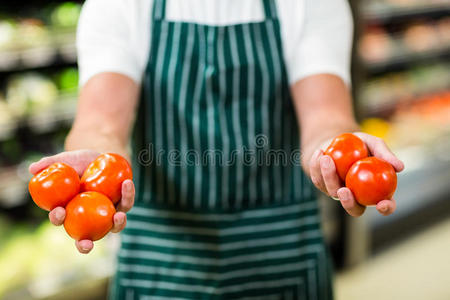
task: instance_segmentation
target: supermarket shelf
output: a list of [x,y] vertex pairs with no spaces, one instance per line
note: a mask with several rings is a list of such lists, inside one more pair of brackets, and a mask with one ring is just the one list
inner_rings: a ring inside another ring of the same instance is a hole
[[415,6],[403,7],[391,7],[387,5],[380,5],[369,7],[363,10],[363,19],[368,23],[385,23],[400,22],[411,19],[418,18],[436,18],[450,15],[450,4],[446,3],[438,3],[440,4],[419,5]]
[[5,208],[10,208],[18,206],[24,204],[27,200],[27,181],[32,177],[27,174],[28,173],[25,166],[20,165],[11,167],[0,169],[0,207]]
[[397,202],[398,209],[395,213],[387,218],[380,215],[375,211],[371,209],[368,212],[368,219],[370,230],[374,233],[373,238],[374,248],[379,248],[384,244],[388,244],[390,240],[394,241],[403,236],[415,225],[419,228],[423,227],[428,223],[439,221],[439,217],[446,217],[450,216],[450,203],[448,202],[450,194],[450,148],[450,136],[444,136],[431,147],[416,146],[397,151],[398,156],[405,162],[406,170],[398,175],[398,188],[394,196]]
[[367,74],[371,76],[377,76],[385,73],[397,71],[408,68],[419,63],[424,62],[428,62],[432,60],[440,60],[444,59],[446,60],[450,58],[450,45],[440,49],[436,49],[420,53],[408,52],[401,53],[391,57],[385,60],[377,62],[365,61],[366,69]]
[[21,119],[10,122],[1,126],[0,127],[0,142],[13,136],[17,129],[25,127],[29,128],[33,132],[37,134],[48,132],[53,130],[62,124],[70,124],[73,120],[76,110],[77,101],[73,94],[67,96],[63,96],[48,108],[35,112]]
[[383,101],[382,104],[372,105],[361,105],[361,112],[364,117],[387,117],[391,115],[397,107],[401,104],[409,104],[418,101],[423,101],[424,98],[422,97],[431,94],[438,94],[441,92],[447,92],[450,86],[446,86],[448,87],[443,87],[439,89],[434,89],[430,91],[425,90],[419,94],[415,95],[415,97],[407,99],[392,99],[389,101]]
[[43,46],[20,50],[9,50],[11,51],[4,50],[0,51],[0,72],[22,71],[25,70],[46,67],[54,65],[75,64],[76,62],[76,49],[75,42],[66,43],[56,47],[54,46]]

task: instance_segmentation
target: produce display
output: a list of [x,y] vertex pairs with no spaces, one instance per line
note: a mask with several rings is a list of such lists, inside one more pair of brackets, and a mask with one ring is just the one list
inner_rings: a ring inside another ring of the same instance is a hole
[[28,119],[32,118],[37,115],[42,115],[43,122],[54,119],[59,116],[48,116],[49,112],[56,111],[52,114],[59,114],[61,117],[67,114],[74,114],[73,107],[67,101],[75,102],[78,83],[78,72],[76,68],[70,67],[57,72],[52,72],[46,74],[35,72],[29,72],[14,74],[6,78],[6,82],[4,92],[0,91],[0,141],[12,135],[16,128],[26,123]]
[[417,21],[407,24],[399,28],[395,26],[395,31],[389,31],[387,28],[380,25],[371,25],[367,27],[359,41],[358,48],[359,55],[365,60],[370,63],[389,61],[402,58],[402,56],[413,55],[438,50],[447,51],[450,47],[450,17],[446,17],[439,20],[429,21]]
[[405,8],[412,9],[431,6],[438,6],[448,4],[448,0],[367,0],[363,2],[368,6],[372,6],[370,5],[381,7],[392,8],[390,9],[399,8]]
[[126,160],[118,154],[106,153],[101,155],[92,162],[85,171],[80,182],[79,174],[71,167],[62,163],[54,163],[34,176],[29,183],[29,191],[34,202],[43,209],[50,210],[56,207],[66,207],[66,216],[64,226],[68,235],[77,240],[88,239],[95,241],[101,239],[110,231],[113,226],[114,205],[120,200],[122,182],[128,179],[132,179],[131,167]]
[[67,40],[60,40],[61,36],[56,33],[62,30],[71,32],[72,40],[74,40],[75,30],[81,9],[81,4],[73,2],[64,2],[62,3],[41,11],[45,12],[49,12],[40,18],[32,17],[3,16],[0,22],[0,55],[2,51],[18,51],[45,46],[56,47]]
[[390,108],[396,104],[405,101],[421,98],[431,93],[435,94],[438,91],[444,91],[449,88],[450,76],[450,64],[447,62],[436,64],[431,64],[412,68],[406,71],[393,72],[389,73],[369,79],[360,89],[358,98],[360,106],[363,110],[363,114],[377,113],[386,107]]
[[363,205],[375,205],[381,200],[391,199],[395,191],[397,183],[397,177],[394,168],[387,162],[379,158],[373,156],[369,157],[369,152],[364,142],[358,137],[350,133],[344,133],[334,138],[324,154],[331,156],[336,166],[339,177],[352,192],[357,202]]
[[58,90],[56,84],[54,83],[48,78],[37,73],[27,73],[11,77],[8,81],[6,91],[6,101],[11,111],[15,117],[22,117],[33,112],[47,109],[57,101],[58,95]]
[[77,24],[81,9],[81,5],[79,3],[71,2],[64,2],[57,5],[52,11],[50,17],[51,21],[51,25],[55,28],[75,28]]
[[448,139],[450,132],[450,90],[438,93],[434,93],[421,97],[409,99],[406,101],[400,102],[395,105],[392,113],[388,119],[374,118],[375,117],[363,119],[361,123],[361,129],[365,132],[385,139],[388,145],[395,149],[400,149],[411,146],[426,145],[432,145],[439,139]]

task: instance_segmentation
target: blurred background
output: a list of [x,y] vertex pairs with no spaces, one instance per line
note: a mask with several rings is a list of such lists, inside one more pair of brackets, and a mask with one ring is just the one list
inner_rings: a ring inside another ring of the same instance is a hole
[[[370,207],[362,219],[350,219],[335,201],[321,198],[324,227],[336,267],[336,296],[338,300],[369,299],[450,299],[450,107],[450,0],[356,0],[351,2],[355,21],[355,36],[353,66],[353,92],[357,116],[364,131],[383,138],[406,165],[406,170],[400,174],[396,196],[399,208],[393,216],[383,217]],[[47,220],[47,215],[33,204],[27,193],[27,183],[30,178],[27,169],[30,162],[44,155],[61,151],[76,108],[78,73],[76,63],[75,32],[82,1],[68,2],[54,0],[36,1],[3,1],[0,5],[0,299],[105,299],[108,278],[114,273],[114,257],[118,244],[117,235],[111,235],[96,244],[94,251],[86,256],[78,254],[64,229],[51,226]]]

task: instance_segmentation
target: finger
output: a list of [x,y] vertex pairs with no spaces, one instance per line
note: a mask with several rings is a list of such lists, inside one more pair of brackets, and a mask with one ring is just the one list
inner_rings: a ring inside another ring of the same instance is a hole
[[132,208],[134,204],[135,192],[134,184],[133,184],[132,180],[125,180],[122,184],[122,192],[121,190],[122,196],[121,200],[117,208],[117,210],[123,212],[127,212]]
[[319,159],[323,152],[323,151],[319,149],[320,150],[315,151],[311,158],[309,168],[310,166],[310,176],[313,183],[318,189],[325,193],[327,193],[325,185],[323,181],[323,180],[320,167]]
[[342,187],[344,188],[340,188],[337,192],[339,198],[342,205],[349,215],[354,216],[352,217],[357,217],[361,216],[364,212],[366,207],[361,205],[355,201],[355,200],[352,193],[351,192],[348,188]]
[[77,248],[80,253],[85,254],[89,253],[89,252],[93,249],[94,245],[93,241],[89,240],[81,240],[79,241],[75,241],[76,248]]
[[383,139],[364,133],[358,132],[354,135],[359,137],[365,142],[373,156],[381,158],[385,160],[391,164],[397,172],[401,172],[404,168],[404,163],[399,159],[395,155],[387,146]]
[[126,224],[126,214],[123,212],[116,212],[114,216],[114,225],[112,229],[111,228],[111,232],[115,233],[119,232],[125,228]]
[[51,223],[56,226],[59,226],[63,224],[64,223],[65,215],[65,209],[62,207],[56,207],[56,208],[50,211],[48,215]]
[[383,200],[377,203],[376,208],[380,214],[384,215],[385,216],[392,214],[395,211],[396,207],[396,203],[394,199],[390,200]]
[[327,155],[324,155],[319,158],[322,177],[326,187],[326,189],[328,193],[331,197],[337,197],[337,190],[341,187],[340,180],[336,171],[335,165],[331,157]]
[[38,161],[30,164],[29,168],[29,172],[33,174],[33,175],[48,167],[50,165],[54,163],[59,162],[67,164],[74,168],[81,177],[85,169],[99,154],[98,152],[91,150],[76,150],[74,151],[64,152],[51,156],[43,157]]
[[44,157],[42,158],[38,161],[30,164],[29,168],[29,172],[34,175],[46,168],[50,165],[56,162],[55,156],[47,156],[49,157]]

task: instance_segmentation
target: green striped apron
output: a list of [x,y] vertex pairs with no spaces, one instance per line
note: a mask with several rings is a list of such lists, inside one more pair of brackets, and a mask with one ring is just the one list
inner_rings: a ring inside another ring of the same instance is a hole
[[265,21],[227,26],[213,26],[165,20],[165,0],[155,0],[152,11],[150,56],[143,81],[142,97],[134,132],[133,154],[136,191],[136,204],[128,214],[128,225],[121,235],[122,241],[118,259],[118,269],[111,291],[111,299],[330,299],[332,295],[328,258],[323,242],[317,203],[313,188],[299,165],[299,135],[282,54],[280,28],[274,0],[262,0],[265,14]]

